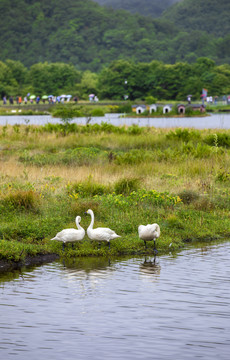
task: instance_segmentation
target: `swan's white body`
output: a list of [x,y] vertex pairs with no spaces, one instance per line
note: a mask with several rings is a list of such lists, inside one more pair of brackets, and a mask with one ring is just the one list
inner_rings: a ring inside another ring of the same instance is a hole
[[83,239],[85,235],[85,231],[80,225],[81,217],[79,216],[77,216],[75,220],[77,228],[77,229],[72,228],[66,229],[63,230],[57,233],[55,237],[50,240],[62,241],[64,244],[70,242],[72,243],[83,240]]
[[117,233],[109,228],[106,228],[100,227],[93,229],[94,221],[94,214],[92,210],[90,208],[86,213],[90,215],[91,215],[91,222],[88,228],[87,229],[87,233],[88,237],[92,240],[98,241],[99,242],[106,241],[109,243],[111,242],[109,241],[117,238],[120,237],[120,236],[116,234]]
[[160,228],[158,224],[154,223],[155,224],[141,225],[138,228],[138,230],[139,238],[143,240],[144,240],[145,244],[145,248],[146,246],[146,241],[150,241],[154,240],[154,250],[156,250],[155,247],[155,242],[156,238],[159,238],[160,234]]

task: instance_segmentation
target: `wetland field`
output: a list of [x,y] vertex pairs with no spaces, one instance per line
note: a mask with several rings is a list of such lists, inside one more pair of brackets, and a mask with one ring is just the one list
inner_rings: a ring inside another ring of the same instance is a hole
[[76,243],[73,247],[69,243],[63,253],[61,242],[49,241],[59,231],[65,228],[75,227],[75,217],[79,214],[82,218],[81,224],[86,230],[91,219],[83,214],[90,207],[95,212],[95,226],[111,227],[121,238],[111,241],[110,256],[153,254],[153,242],[148,243],[146,251],[143,241],[139,239],[137,229],[140,224],[157,223],[161,226],[161,235],[156,244],[159,254],[177,251],[189,243],[203,242],[209,243],[213,240],[227,239],[230,234],[230,172],[230,130],[160,129],[152,127],[126,126],[115,126],[107,123],[83,125],[64,123],[63,124],[29,125],[8,125],[0,126],[0,210],[1,214],[0,237],[0,261],[24,262],[26,258],[31,257],[52,254],[67,258],[83,256],[107,256],[110,249],[104,243],[99,250],[97,243],[90,241],[86,235],[83,241]]

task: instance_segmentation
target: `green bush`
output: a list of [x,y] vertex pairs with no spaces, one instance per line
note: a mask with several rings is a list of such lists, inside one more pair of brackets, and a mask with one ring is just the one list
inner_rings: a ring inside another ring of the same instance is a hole
[[192,190],[184,190],[178,194],[179,198],[181,199],[184,204],[189,204],[197,200],[198,200],[200,195],[196,192]]
[[71,119],[75,117],[83,117],[84,115],[80,110],[73,108],[75,107],[62,106],[64,107],[59,106],[61,107],[55,107],[53,111],[52,112],[52,116],[54,117],[58,117],[62,119]]
[[120,105],[118,105],[117,110],[116,112],[119,113],[131,113],[132,111],[132,107],[130,102],[128,102],[128,103]]
[[228,148],[230,148],[230,135],[226,133],[214,133],[216,134],[212,134],[205,137],[204,142],[211,146],[216,146],[216,147],[220,146]]
[[105,194],[109,192],[109,187],[106,186],[98,183],[94,182],[92,178],[91,177],[86,181],[81,183],[70,184],[67,188],[68,194],[74,198],[76,193],[76,195],[80,195],[81,197],[86,198],[91,197],[97,195],[101,195]]
[[171,130],[166,136],[167,139],[173,140],[177,139],[185,142],[194,141],[198,141],[201,137],[199,131],[193,130],[183,129],[179,128],[174,131]]
[[38,211],[40,200],[39,194],[31,190],[26,191],[22,190],[18,190],[5,195],[1,200],[2,204],[3,204],[8,208],[18,210],[34,211]]
[[116,182],[114,186],[115,192],[117,194],[129,195],[132,191],[137,191],[139,188],[140,183],[140,179],[136,178],[130,178],[132,179],[126,178],[124,178]]
[[97,109],[93,109],[91,113],[92,116],[97,117],[98,116],[103,117],[105,115],[104,111],[100,108],[95,108]]
[[133,124],[132,126],[128,127],[127,132],[129,133],[127,134],[134,135],[139,135],[143,133],[144,132],[144,128],[142,128],[137,125]]
[[147,96],[145,99],[145,102],[149,105],[154,104],[158,101],[157,100],[155,97],[151,96]]

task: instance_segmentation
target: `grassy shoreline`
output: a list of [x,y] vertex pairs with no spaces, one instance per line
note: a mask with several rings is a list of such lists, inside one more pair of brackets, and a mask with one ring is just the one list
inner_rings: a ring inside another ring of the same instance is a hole
[[[178,129],[174,130],[149,128],[129,127],[117,127],[107,124],[100,125],[74,126],[68,124],[62,125],[33,126],[29,125],[0,127],[0,208],[1,214],[0,237],[0,260],[22,264],[30,257],[54,254],[60,257],[70,258],[88,256],[153,255],[153,243],[149,242],[146,252],[143,241],[139,239],[137,231],[138,225],[157,222],[161,228],[161,235],[157,243],[159,254],[181,250],[186,244],[199,242],[208,243],[214,240],[225,239],[230,236],[230,186],[230,131]],[[83,214],[89,207],[95,212],[95,227],[103,226],[112,228],[122,237],[118,240],[111,241],[111,251],[104,243],[98,250],[98,244],[90,241],[87,237],[80,243],[75,244],[73,249],[70,243],[63,254],[61,243],[49,240],[60,230],[75,226],[74,219],[79,214],[82,218],[81,225],[86,229],[91,219]]]
[[[148,117],[153,118],[166,117],[200,117],[211,116],[207,113],[226,113],[230,112],[230,105],[207,105],[205,113],[200,113],[200,111],[190,111],[183,114],[178,114],[176,107],[177,102],[172,102],[174,105],[173,109],[170,113],[163,114],[161,109],[155,113],[149,114],[150,113],[136,114],[131,111],[132,102],[116,101],[93,103],[85,101],[81,101],[77,103],[71,102],[67,104],[28,104],[0,105],[0,116],[31,115],[51,115],[54,117],[64,118],[70,116],[70,117],[89,116],[104,116],[105,113],[122,113],[126,116],[131,117]],[[161,101],[162,105],[169,103]]]

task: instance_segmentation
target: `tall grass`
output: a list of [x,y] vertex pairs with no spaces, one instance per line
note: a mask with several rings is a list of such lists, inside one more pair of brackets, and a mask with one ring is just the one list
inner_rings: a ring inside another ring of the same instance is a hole
[[[75,227],[74,219],[76,215],[82,215],[82,224],[86,229],[90,220],[83,213],[90,207],[95,211],[96,226],[109,226],[122,235],[121,239],[113,242],[111,252],[115,254],[124,253],[144,253],[144,244],[138,239],[137,229],[138,225],[157,221],[162,229],[162,240],[159,244],[159,251],[168,251],[168,246],[172,243],[170,249],[176,249],[183,245],[184,240],[216,237],[229,235],[229,187],[230,150],[226,144],[230,131],[197,131],[185,129],[161,130],[151,128],[125,127],[117,128],[104,123],[100,126],[76,126],[74,131],[63,135],[61,128],[49,126],[40,127],[30,126],[30,132],[25,132],[26,126],[0,128],[0,208],[1,214],[0,239],[8,240],[10,250],[13,240],[21,244],[15,254],[16,260],[22,250],[31,252],[29,245],[44,246],[44,251],[62,253],[60,244],[48,240],[64,227]],[[89,242],[86,237],[84,244],[76,244],[74,248],[67,248],[66,256],[105,254],[107,250],[105,246],[99,251],[96,244]]]

